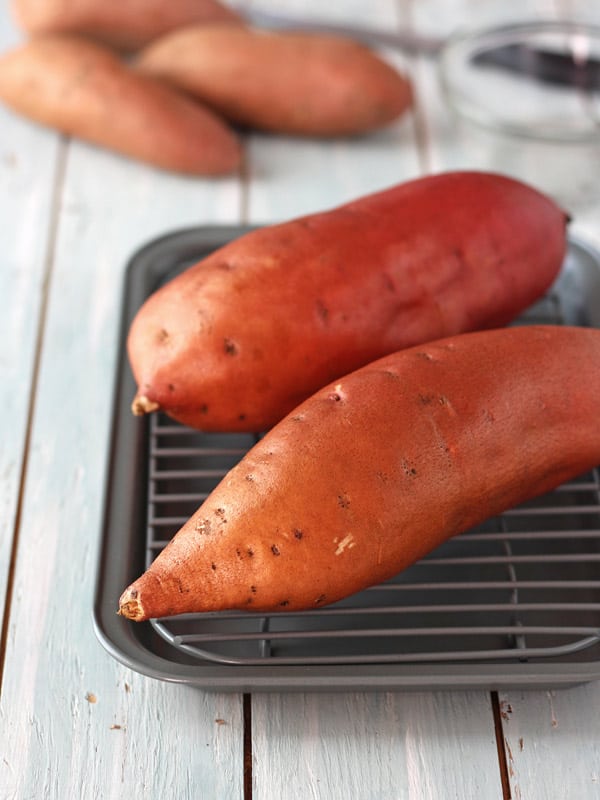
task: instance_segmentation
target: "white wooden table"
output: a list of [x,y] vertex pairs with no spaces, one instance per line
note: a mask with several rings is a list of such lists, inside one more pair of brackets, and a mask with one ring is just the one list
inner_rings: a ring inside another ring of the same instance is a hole
[[[215,694],[147,678],[118,664],[98,643],[92,627],[92,605],[101,522],[124,265],[134,250],[157,235],[182,227],[208,224],[267,223],[322,209],[426,172],[471,165],[510,172],[524,155],[502,157],[457,133],[441,99],[433,61],[386,54],[413,74],[419,99],[416,111],[378,135],[355,141],[317,142],[254,135],[246,137],[246,164],[241,176],[217,180],[187,179],[154,170],[33,125],[0,107],[0,614],[3,620],[0,647],[0,800],[51,798],[241,799],[410,800],[457,798],[535,800],[600,798],[600,682],[560,691],[415,693]],[[461,0],[329,0],[260,0],[264,7],[327,14],[327,18],[393,29],[408,24],[423,32],[443,34],[469,22],[560,13],[560,3],[529,0],[496,3]],[[572,231],[600,245],[600,206],[591,162],[587,181],[568,180],[574,214]],[[0,50],[21,40],[3,3],[0,12]],[[580,14],[593,14],[595,3],[564,3]]]

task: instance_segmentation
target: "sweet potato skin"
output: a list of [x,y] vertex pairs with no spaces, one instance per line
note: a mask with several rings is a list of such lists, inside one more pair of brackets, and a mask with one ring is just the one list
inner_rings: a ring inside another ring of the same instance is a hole
[[145,302],[130,326],[128,345],[130,363],[139,388],[133,406],[136,414],[159,408],[184,424],[208,431],[258,431],[268,429],[313,392],[335,378],[388,353],[422,342],[470,330],[505,325],[547,290],[559,271],[565,251],[565,215],[553,202],[523,184],[501,176],[474,172],[438,174],[412,181],[330,211],[251,232],[215,252],[168,283]]
[[83,35],[123,50],[135,50],[159,36],[183,25],[214,22],[242,24],[242,20],[233,10],[215,0],[129,0],[123,2],[119,0],[12,0],[11,6],[13,15],[21,27],[31,34],[38,35],[65,33]]
[[278,424],[235,466],[149,568],[121,597],[121,613],[135,619],[232,608],[270,611],[315,608],[392,577],[450,537],[600,464],[600,330],[536,325],[463,334],[395,353],[364,367],[317,392]]
[[33,40],[0,56],[0,100],[21,114],[37,122],[164,169],[195,175],[217,175],[231,172],[237,168],[241,157],[239,143],[230,129],[212,112],[152,80],[132,72],[109,50],[90,42],[66,36],[50,36]]
[[406,111],[412,103],[411,85],[408,79],[366,47],[349,39],[312,33],[268,32],[233,26],[188,26],[166,35],[147,46],[138,56],[137,67],[140,71],[165,80],[191,93],[230,120],[250,127],[277,133],[313,136],[336,136],[362,134],[388,124]]

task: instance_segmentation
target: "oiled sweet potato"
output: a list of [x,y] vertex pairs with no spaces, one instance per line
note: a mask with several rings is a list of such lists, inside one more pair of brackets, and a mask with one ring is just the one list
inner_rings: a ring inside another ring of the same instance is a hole
[[469,330],[504,325],[535,300],[549,287],[559,271],[565,251],[565,215],[552,201],[522,183],[501,176],[474,172],[458,172],[420,178],[330,211],[254,231],[221,248],[161,288],[144,303],[130,327],[128,342],[130,362],[139,388],[133,404],[134,413],[141,414],[159,408],[182,423],[204,430],[263,430],[269,428],[305,398],[331,380],[388,353],[417,343]]
[[243,608],[268,611],[304,609],[328,604],[394,575],[448,538],[600,464],[600,330],[538,326],[509,328],[465,334],[412,348],[374,362],[317,392],[277,425],[235,466],[143,575],[121,595],[121,614],[136,620],[185,612]]
[[137,66],[143,72],[163,79],[186,90],[231,120],[255,128],[284,134],[330,136],[360,134],[380,127],[399,117],[411,104],[411,88],[408,80],[366,47],[349,39],[312,33],[268,32],[233,26],[191,26],[170,33],[150,44],[138,57]]
[[32,34],[64,33],[81,34],[121,49],[132,50],[167,32],[184,25],[199,23],[222,22],[241,24],[241,20],[233,10],[215,0],[12,0],[12,10],[17,21],[23,29]]
[[113,54],[99,45],[72,37],[58,35],[38,38],[2,55],[0,59],[0,100],[21,114],[35,121],[165,169],[192,174],[216,175],[233,171],[240,162],[240,147],[234,134],[218,116],[189,99],[151,79],[131,71]]

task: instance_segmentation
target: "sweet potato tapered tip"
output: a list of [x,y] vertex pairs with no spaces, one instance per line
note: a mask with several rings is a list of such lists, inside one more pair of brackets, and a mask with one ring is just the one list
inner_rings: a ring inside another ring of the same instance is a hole
[[151,400],[146,395],[136,395],[131,405],[132,413],[136,416],[142,416],[156,411],[160,408],[159,404]]
[[[177,602],[173,603],[173,598],[178,596],[178,579],[176,575],[173,581],[170,575],[158,575],[153,572],[147,572],[126,588],[119,599],[118,615],[138,623],[151,619],[181,613]],[[206,606],[210,607],[214,603],[217,592],[210,588],[209,582],[200,572],[197,577],[197,596],[204,595]]]
[[118,614],[128,619],[135,621],[141,621],[146,619],[143,607],[139,601],[136,591],[129,588],[123,594],[120,599],[119,604]]

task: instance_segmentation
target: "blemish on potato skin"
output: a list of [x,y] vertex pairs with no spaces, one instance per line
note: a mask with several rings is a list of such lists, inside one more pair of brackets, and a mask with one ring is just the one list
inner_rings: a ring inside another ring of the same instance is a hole
[[317,299],[315,304],[317,313],[317,315],[325,325],[329,322],[329,310],[322,300]]
[[392,277],[388,273],[384,273],[382,277],[386,287],[391,293],[395,294],[397,291],[395,283]]
[[429,353],[425,351],[417,351],[416,353],[415,351],[415,356],[424,360],[430,361],[434,361],[434,357]]
[[334,391],[328,394],[328,399],[335,402],[339,402],[343,399],[342,392],[342,384],[338,384],[334,387]]
[[294,533],[294,537],[298,540],[301,540],[303,537],[303,531],[299,529],[295,529],[293,533]]
[[457,413],[451,401],[444,395],[439,395],[439,404],[444,407],[451,416],[456,416]]
[[338,537],[334,538],[334,542],[337,546],[334,554],[337,556],[342,554],[346,549],[352,549],[355,545],[353,534],[349,532],[342,540],[338,542]]
[[345,509],[349,508],[350,504],[350,500],[349,499],[346,495],[340,494],[337,499],[338,500],[338,504],[341,508]]
[[213,562],[212,564],[211,562],[211,569],[214,571],[218,570],[217,569],[217,565]]
[[488,409],[484,409],[483,414],[483,416],[486,422],[490,423],[494,423],[496,418],[494,414]]
[[316,606],[317,605],[322,604],[325,600],[326,599],[326,595],[325,594],[321,594],[316,598],[314,602]]
[[197,533],[204,534],[209,534],[211,530],[211,524],[210,520],[203,520],[195,524],[195,529]]
[[290,603],[291,602],[287,599],[280,601],[279,604],[280,606],[285,607],[289,605]]
[[464,264],[465,260],[465,255],[461,247],[456,246],[452,248],[452,252],[456,259],[462,264]]
[[225,355],[236,355],[238,351],[237,345],[234,341],[229,338],[225,338],[223,343]]
[[164,344],[169,340],[170,336],[167,330],[163,328],[162,328],[158,331],[157,338],[157,342],[160,344]]
[[404,459],[401,463],[402,470],[406,476],[411,477],[416,477],[417,471],[415,467],[408,460]]
[[273,555],[278,556],[281,554],[279,549],[277,545],[273,544],[271,547],[271,552],[272,550]]

